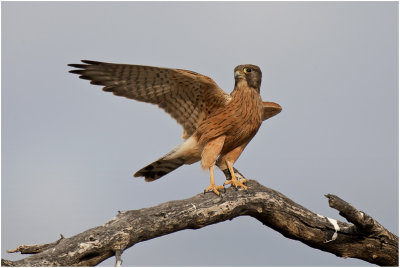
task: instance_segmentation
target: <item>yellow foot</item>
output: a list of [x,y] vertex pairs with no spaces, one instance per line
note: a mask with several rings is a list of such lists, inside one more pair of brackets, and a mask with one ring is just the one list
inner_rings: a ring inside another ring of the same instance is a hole
[[226,180],[224,183],[224,185],[226,185],[230,184],[236,188],[239,187],[245,190],[247,190],[247,186],[244,185],[244,184],[246,181],[246,179],[237,180],[234,176],[231,180]]
[[218,185],[212,184],[210,184],[204,191],[204,193],[212,191],[213,192],[218,195],[220,195],[219,189],[220,190],[224,189],[226,188],[222,185],[216,186]]

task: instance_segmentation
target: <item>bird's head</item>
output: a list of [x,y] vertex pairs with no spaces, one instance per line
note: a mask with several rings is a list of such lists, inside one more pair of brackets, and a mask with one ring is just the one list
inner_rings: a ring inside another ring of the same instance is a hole
[[255,65],[247,64],[243,64],[245,65],[241,65],[237,66],[234,70],[235,84],[236,85],[242,81],[246,81],[249,87],[255,88],[258,92],[259,92],[261,84],[262,74],[262,73],[259,67]]

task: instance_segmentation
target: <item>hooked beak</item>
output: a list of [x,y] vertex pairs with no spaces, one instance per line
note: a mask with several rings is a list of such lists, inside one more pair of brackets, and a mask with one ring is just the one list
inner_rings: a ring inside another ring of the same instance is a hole
[[237,70],[234,72],[234,78],[236,79],[242,77],[244,77],[244,75],[241,71]]

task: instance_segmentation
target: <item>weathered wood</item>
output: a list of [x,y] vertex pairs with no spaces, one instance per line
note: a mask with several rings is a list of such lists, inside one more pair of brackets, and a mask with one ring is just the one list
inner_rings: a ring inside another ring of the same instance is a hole
[[[197,229],[212,224],[232,219],[239,216],[247,215],[253,217],[289,238],[298,240],[314,248],[329,252],[341,257],[349,257],[361,259],[374,264],[392,266],[398,266],[398,237],[386,230],[378,223],[364,213],[357,210],[348,203],[333,195],[327,195],[330,205],[355,225],[334,220],[314,213],[294,202],[277,191],[265,187],[253,180],[248,180],[248,192],[227,188],[222,198],[212,193],[200,194],[184,200],[170,201],[153,207],[120,212],[112,219],[103,225],[93,228],[69,238],[63,238],[47,246],[33,245],[28,247],[41,248],[36,254],[17,261],[2,260],[2,266],[93,266],[112,256],[117,255],[117,264],[121,263],[120,253],[137,243],[185,229]],[[20,246],[15,251],[21,251],[28,246]],[[362,213],[364,221],[359,219]],[[359,228],[364,224],[368,227]]]
[[7,250],[7,253],[14,253],[19,252],[22,254],[36,254],[44,251],[53,247],[59,243],[62,239],[64,239],[63,235],[60,236],[62,237],[58,240],[52,243],[40,245],[23,245],[19,246],[15,249],[11,250]]

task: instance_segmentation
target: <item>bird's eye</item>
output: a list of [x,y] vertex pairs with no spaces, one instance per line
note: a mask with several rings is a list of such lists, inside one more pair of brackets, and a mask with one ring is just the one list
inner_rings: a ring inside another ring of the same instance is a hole
[[248,73],[252,71],[251,68],[245,68],[242,70],[246,73]]

